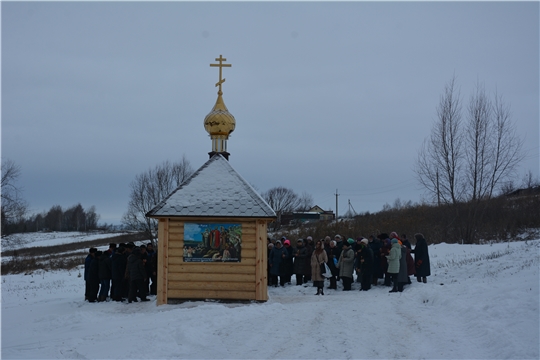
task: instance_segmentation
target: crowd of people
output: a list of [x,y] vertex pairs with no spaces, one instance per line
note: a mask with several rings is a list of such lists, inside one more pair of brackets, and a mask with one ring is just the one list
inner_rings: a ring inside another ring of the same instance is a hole
[[119,244],[111,243],[106,251],[99,251],[95,248],[90,248],[85,261],[84,273],[85,287],[85,300],[92,302],[103,302],[109,298],[115,301],[137,302],[139,297],[142,301],[149,301],[148,294],[157,295],[157,253],[150,242],[146,245],[137,246],[132,242]]
[[312,281],[317,290],[316,295],[324,295],[324,283],[327,278],[329,282],[328,289],[337,290],[337,285],[341,280],[344,292],[352,289],[352,284],[355,279],[360,285],[360,291],[368,291],[373,286],[383,285],[391,288],[390,293],[402,292],[405,286],[411,283],[411,277],[416,277],[418,282],[425,283],[430,275],[430,266],[427,242],[422,234],[417,233],[414,237],[416,243],[414,249],[404,233],[400,238],[395,231],[389,234],[384,233],[374,236],[343,239],[341,235],[335,235],[333,241],[329,235],[323,239],[314,241],[310,235],[305,239],[298,239],[294,248],[290,240],[284,237],[280,240],[268,239],[268,285],[276,287],[291,284],[292,275],[296,276],[296,285],[301,285]]

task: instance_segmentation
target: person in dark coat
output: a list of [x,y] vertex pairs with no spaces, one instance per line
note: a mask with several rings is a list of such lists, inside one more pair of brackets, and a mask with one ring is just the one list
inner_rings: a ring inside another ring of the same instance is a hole
[[427,243],[424,237],[421,233],[415,234],[416,244],[414,251],[415,257],[415,264],[417,281],[425,283],[427,282],[427,276],[430,276],[430,263]]
[[270,253],[269,260],[270,270],[271,280],[272,278],[271,285],[278,287],[278,276],[281,287],[285,285],[285,261],[288,255],[288,251],[283,247],[281,242],[279,239]]
[[302,285],[306,271],[306,263],[308,260],[308,253],[306,248],[303,243],[302,239],[297,240],[297,246],[294,255],[294,273],[296,276],[296,285]]
[[403,291],[405,285],[408,284],[408,280],[409,280],[407,273],[407,254],[408,248],[404,245],[402,243],[401,248],[401,254],[399,271],[397,280],[398,282],[398,291],[401,292]]
[[294,266],[293,262],[294,250],[291,244],[290,240],[286,239],[283,243],[284,247],[287,251],[287,257],[284,262],[285,269],[285,275],[284,277],[285,283],[291,284],[291,279],[294,272]]
[[373,260],[374,258],[373,251],[369,245],[369,241],[365,238],[361,240],[360,260],[361,287],[360,291],[366,291],[370,289],[373,277]]
[[329,278],[330,282],[328,289],[332,289],[337,290],[337,278],[339,274],[339,270],[336,266],[338,260],[341,252],[336,246],[336,241],[330,241],[330,248],[326,251],[328,260],[327,263],[331,271],[332,276]]
[[305,272],[304,283],[306,283],[312,280],[312,276],[310,260],[313,252],[314,250],[314,245],[313,240],[311,236],[308,236],[304,245],[305,245],[307,252],[307,257],[310,261],[306,261],[306,268]]
[[407,268],[407,283],[410,284],[411,284],[410,276],[414,276],[416,274],[415,263],[411,253],[412,250],[409,248],[407,248],[406,260]]
[[88,297],[90,284],[88,280],[89,276],[90,265],[94,257],[97,250],[96,248],[89,248],[89,253],[85,259],[84,271],[85,289],[85,300],[88,300]]
[[145,285],[146,277],[146,270],[142,261],[140,248],[133,248],[132,254],[128,257],[127,262],[127,272],[129,273],[130,285],[128,300],[128,303],[137,302],[136,296],[138,291],[141,301],[150,301],[146,298],[147,292]]
[[270,286],[272,285],[272,277],[270,273],[270,268],[271,270],[270,263],[270,256],[271,252],[274,247],[274,243],[270,242],[268,243],[267,252],[267,285]]
[[125,251],[125,247],[119,247],[113,254],[111,258],[111,265],[112,285],[111,296],[112,300],[117,301],[122,301],[122,296],[123,284],[126,266],[127,259],[124,255]]
[[158,260],[158,253],[154,250],[149,261],[149,266],[151,270],[150,275],[149,275],[152,282],[151,281],[150,288],[150,295],[157,295],[157,282]]
[[391,247],[391,242],[386,233],[384,233],[379,235],[379,239],[381,240],[380,258],[381,262],[381,273],[382,273],[380,278],[384,278],[384,286],[392,286],[391,276],[388,273],[388,263],[387,256],[389,255]]
[[406,234],[402,234],[402,239],[401,237],[402,244],[406,246],[409,250],[412,250],[412,247],[410,242],[407,238]]
[[99,275],[100,285],[101,285],[99,294],[98,301],[101,302],[105,301],[109,294],[110,285],[112,277],[112,268],[111,257],[112,251],[106,251],[100,256],[99,267]]
[[90,263],[88,274],[89,289],[88,296],[88,302],[96,302],[98,295],[100,283],[99,274],[99,260],[102,254],[102,251],[96,251]]
[[378,285],[378,279],[383,277],[382,276],[380,251],[381,247],[381,243],[379,239],[372,235],[369,238],[369,247],[371,248],[373,255],[373,262],[372,281],[372,285]]

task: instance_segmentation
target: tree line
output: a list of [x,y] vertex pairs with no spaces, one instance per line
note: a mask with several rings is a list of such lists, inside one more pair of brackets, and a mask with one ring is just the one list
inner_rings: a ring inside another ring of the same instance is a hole
[[3,236],[13,233],[28,232],[33,232],[45,230],[54,231],[89,231],[98,229],[98,221],[100,217],[96,212],[95,206],[85,209],[79,203],[68,208],[64,209],[59,205],[52,206],[49,211],[45,211],[37,214],[28,214],[28,204],[22,196],[22,191],[16,182],[21,175],[21,168],[11,160],[7,159],[2,161],[1,192],[1,230]]

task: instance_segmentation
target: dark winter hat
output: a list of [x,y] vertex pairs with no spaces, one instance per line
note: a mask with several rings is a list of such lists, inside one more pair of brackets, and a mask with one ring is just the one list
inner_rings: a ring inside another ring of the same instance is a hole
[[126,244],[126,248],[133,249],[135,246],[133,242],[128,242],[130,243]]
[[98,250],[98,251],[95,252],[96,257],[98,257],[102,255],[103,253],[103,252]]
[[89,252],[90,254],[95,253],[97,252],[97,248],[92,247],[92,248],[89,249]]
[[109,247],[115,249],[117,248],[117,244],[115,243],[111,243],[110,242]]
[[136,248],[133,248],[132,254],[133,254],[137,255],[141,253],[141,252],[139,247],[134,247]]
[[345,247],[347,247],[351,245],[347,242],[343,242],[342,246]]

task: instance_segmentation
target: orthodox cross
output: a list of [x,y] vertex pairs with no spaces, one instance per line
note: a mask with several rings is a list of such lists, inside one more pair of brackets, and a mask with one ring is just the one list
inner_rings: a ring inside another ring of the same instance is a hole
[[218,94],[221,95],[222,93],[221,84],[225,82],[225,78],[222,79],[222,68],[225,67],[230,67],[233,65],[229,64],[223,64],[223,61],[226,61],[226,58],[223,58],[221,54],[220,57],[215,59],[217,61],[219,61],[219,64],[210,64],[211,67],[219,67],[219,80],[217,84],[214,86],[219,86],[219,89]]

